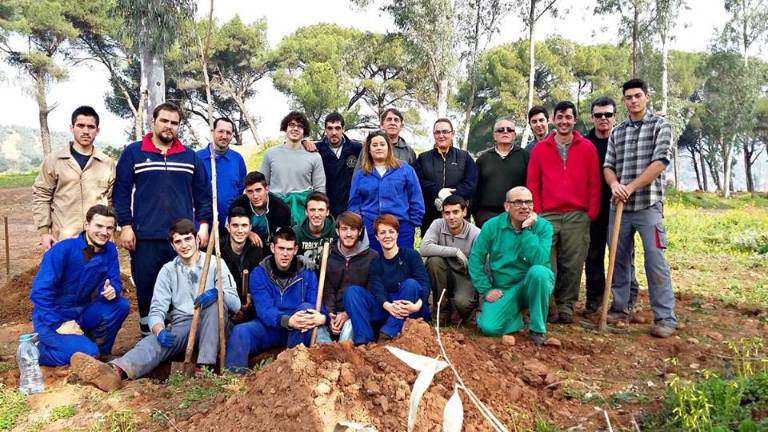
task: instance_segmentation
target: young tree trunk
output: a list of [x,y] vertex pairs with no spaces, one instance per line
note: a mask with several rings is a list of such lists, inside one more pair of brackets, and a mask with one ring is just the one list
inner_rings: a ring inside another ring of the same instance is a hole
[[51,153],[51,149],[50,134],[48,122],[48,115],[51,110],[48,106],[46,96],[46,86],[47,72],[43,71],[39,71],[36,75],[35,79],[36,89],[36,97],[39,111],[38,113],[42,148],[44,157]]
[[471,62],[468,69],[470,85],[471,87],[470,92],[465,109],[465,117],[462,144],[462,149],[467,150],[470,128],[471,118],[477,87],[476,78],[477,64],[480,36],[481,7],[480,2],[477,2],[476,9],[474,32],[475,37],[473,43],[473,50],[469,61]]
[[161,54],[153,52],[149,43],[140,43],[141,73],[141,87],[147,90],[147,103],[145,107],[145,127],[151,130],[152,113],[155,107],[165,101],[165,89],[164,62]]
[[633,13],[632,36],[632,74],[633,78],[638,77],[639,51],[639,17],[640,13],[638,5],[637,0],[633,0]]
[[746,187],[748,192],[754,194],[755,190],[754,185],[754,180],[752,174],[752,158],[753,152],[749,143],[745,142],[743,145],[743,153],[744,159],[745,173]]
[[725,198],[729,198],[731,194],[731,178],[733,154],[733,143],[726,143],[725,139],[721,138],[720,141],[721,147],[723,152],[722,156],[724,165],[723,170],[723,182],[722,187],[723,195]]
[[702,179],[703,187],[703,191],[708,191],[708,186],[707,169],[707,165],[705,162],[705,156],[704,158],[703,152],[699,151],[700,164],[701,168]]
[[[527,110],[530,110],[533,105],[534,84],[535,76],[535,50],[534,35],[536,15],[535,16],[536,4],[536,0],[529,0],[529,7],[528,24],[529,60],[529,81]],[[529,126],[526,124],[521,140],[521,146],[525,146],[532,132]]]
[[474,75],[470,78],[471,80],[471,87],[470,94],[465,107],[465,112],[464,127],[462,143],[462,149],[467,150],[468,148],[468,142],[470,130],[471,122],[472,109],[474,104],[475,94],[477,90],[477,86],[476,81]]
[[448,102],[448,77],[444,77],[439,80],[438,86],[437,111],[438,118],[442,118],[447,116]]
[[689,148],[689,150],[691,154],[691,158],[696,177],[697,185],[698,190],[704,190],[702,183],[700,174],[699,169],[699,165],[697,161],[697,156],[695,151]]

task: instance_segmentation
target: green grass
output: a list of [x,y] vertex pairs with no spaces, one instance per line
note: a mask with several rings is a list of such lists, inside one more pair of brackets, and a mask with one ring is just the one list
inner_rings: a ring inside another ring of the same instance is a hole
[[764,208],[768,208],[768,194],[764,193],[760,193],[753,197],[751,193],[742,192],[736,193],[727,199],[715,193],[707,192],[683,192],[668,188],[665,193],[665,202],[666,206],[700,209],[728,209],[741,208],[751,206]]
[[0,189],[5,188],[25,187],[32,186],[37,175],[37,172],[29,172],[27,173],[6,173],[0,174]]
[[265,151],[269,148],[283,143],[282,139],[274,138],[276,139],[271,139],[264,142],[260,150],[247,158],[246,163],[247,170],[250,172],[259,170],[263,159]]
[[21,394],[15,389],[9,388],[0,383],[0,431],[7,431],[11,430],[19,419],[27,414],[29,410],[29,406],[25,396]]

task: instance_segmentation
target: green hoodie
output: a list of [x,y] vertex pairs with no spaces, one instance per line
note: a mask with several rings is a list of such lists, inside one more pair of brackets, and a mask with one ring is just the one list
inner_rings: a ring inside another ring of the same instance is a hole
[[335,222],[332,216],[328,216],[325,221],[321,235],[317,237],[312,234],[309,228],[309,223],[306,216],[299,225],[295,225],[293,229],[296,234],[299,251],[299,255],[305,256],[305,262],[308,269],[319,272],[320,268],[323,242],[327,240],[334,241],[338,238],[335,228]]

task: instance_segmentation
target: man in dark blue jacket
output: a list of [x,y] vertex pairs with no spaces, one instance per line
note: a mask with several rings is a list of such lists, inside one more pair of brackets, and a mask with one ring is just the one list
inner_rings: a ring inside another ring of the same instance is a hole
[[203,163],[193,150],[186,147],[176,138],[181,117],[181,110],[173,103],[162,103],[153,110],[153,132],[149,133],[141,140],[128,145],[122,153],[118,162],[113,198],[118,224],[121,228],[119,244],[131,252],[131,271],[137,294],[141,331],[144,336],[149,334],[147,318],[157,275],[164,264],[174,258],[175,254],[167,239],[168,230],[175,221],[185,218],[198,221],[199,227],[197,237],[201,250],[208,243],[209,224],[212,220],[211,187]]
[[349,139],[344,132],[345,123],[342,115],[336,111],[327,115],[325,119],[325,137],[316,145],[323,162],[324,171],[327,180],[326,185],[326,192],[330,201],[330,209],[332,216],[336,217],[347,209],[352,178],[362,149],[362,144],[358,141]]
[[47,366],[69,366],[71,356],[77,352],[92,356],[109,356],[117,334],[129,311],[129,302],[121,296],[122,287],[117,249],[110,239],[116,227],[116,216],[112,209],[103,205],[95,205],[86,212],[85,230],[79,236],[56,243],[44,256],[30,293],[30,298],[33,304],[33,327],[39,335],[40,364]]
[[266,257],[252,273],[249,280],[250,290],[256,313],[256,319],[237,325],[233,328],[228,341],[225,366],[233,372],[247,372],[249,356],[277,347],[293,347],[302,343],[309,347],[312,330],[326,323],[328,317],[325,311],[314,310],[317,298],[318,282],[314,272],[306,268],[301,260],[296,257],[298,250],[295,232],[290,228],[279,228],[272,238],[271,249],[273,255]]
[[478,179],[478,169],[469,152],[453,147],[454,128],[451,121],[446,118],[440,118],[434,122],[433,131],[435,145],[433,149],[419,155],[414,165],[420,184],[424,200],[425,210],[421,225],[421,235],[424,235],[433,221],[441,217],[442,201],[452,194],[460,195],[465,201],[470,202],[474,197]]

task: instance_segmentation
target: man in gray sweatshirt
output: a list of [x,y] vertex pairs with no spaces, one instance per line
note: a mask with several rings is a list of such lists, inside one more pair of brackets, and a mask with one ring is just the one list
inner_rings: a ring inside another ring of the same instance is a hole
[[437,307],[442,291],[447,290],[440,308],[440,325],[451,325],[452,310],[456,310],[460,324],[469,320],[478,303],[478,297],[469,277],[467,266],[467,258],[480,229],[465,219],[467,212],[467,202],[459,195],[450,195],[443,201],[442,218],[434,220],[422,238],[420,253],[426,259],[426,266],[430,279],[433,297],[433,316],[437,314]]
[[[181,219],[171,226],[169,235],[171,244],[177,256],[161,268],[156,281],[148,318],[148,323],[152,334],[143,338],[137,345],[123,356],[106,364],[90,357],[72,356],[72,368],[83,382],[94,384],[102,390],[109,391],[120,387],[122,380],[139,378],[149,373],[162,362],[167,361],[185,352],[194,309],[198,307],[202,309],[200,323],[197,334],[198,352],[197,365],[201,366],[215,366],[218,350],[218,311],[216,305],[218,298],[216,286],[216,260],[211,261],[204,292],[196,296],[204,262],[204,254],[200,253],[195,235],[195,224],[188,219]],[[233,279],[226,265],[222,265],[221,274],[224,293],[225,315],[225,326],[229,327],[229,315],[238,311],[241,305]],[[170,325],[166,326],[166,320],[170,321]]]

